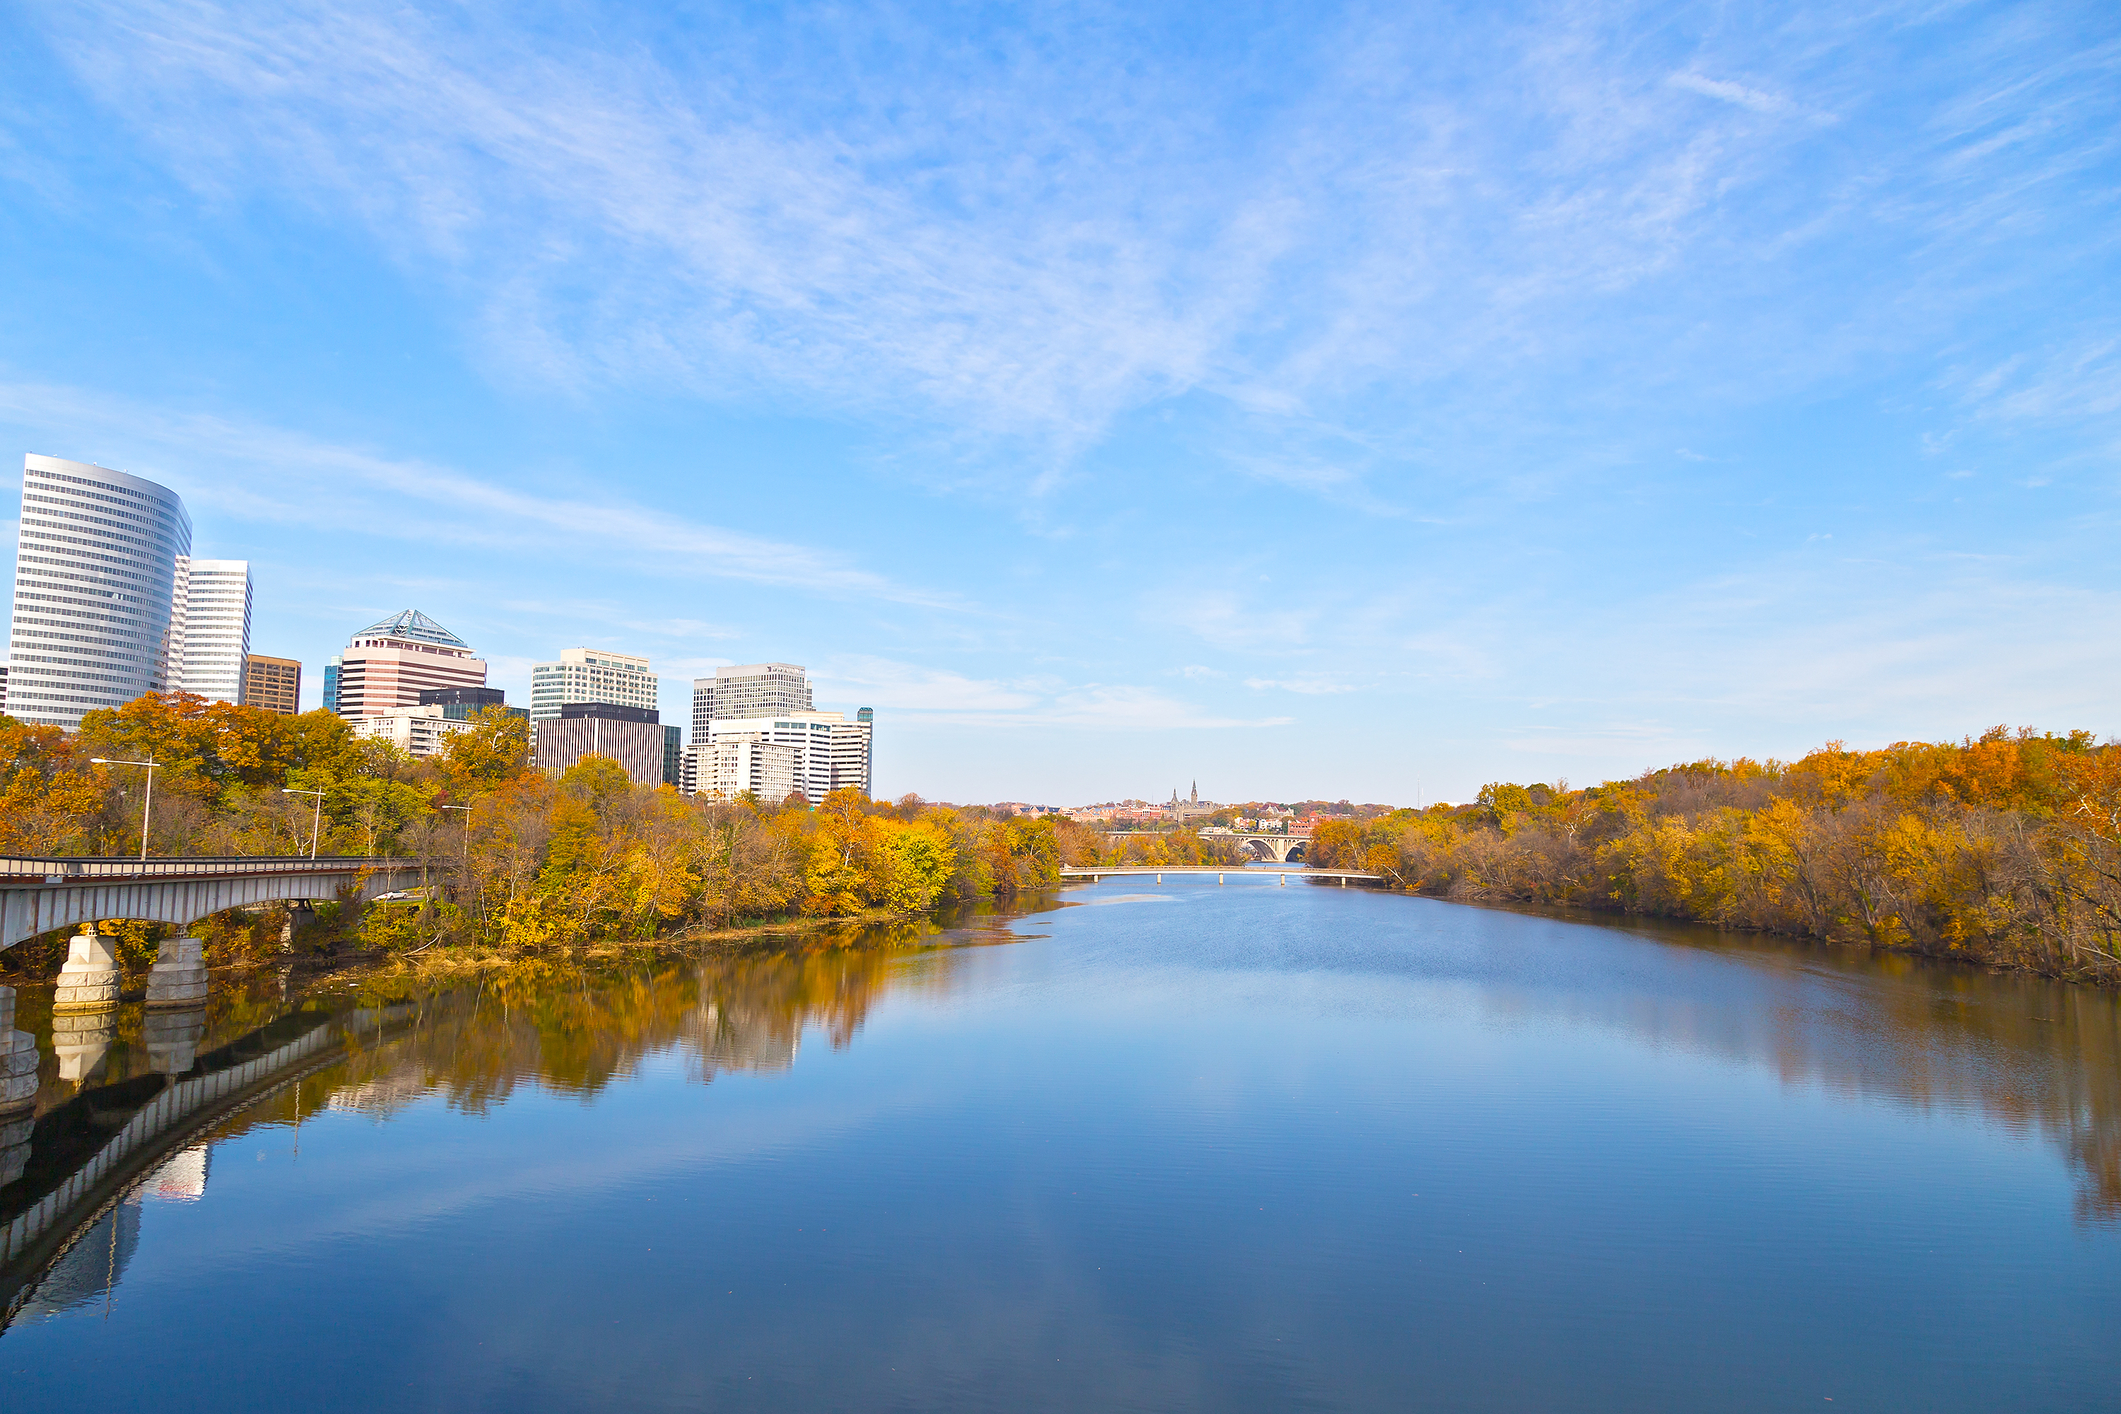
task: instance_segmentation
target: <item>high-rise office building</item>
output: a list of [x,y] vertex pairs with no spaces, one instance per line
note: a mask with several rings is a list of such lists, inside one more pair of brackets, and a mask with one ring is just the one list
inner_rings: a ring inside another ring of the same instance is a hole
[[601,755],[617,760],[635,784],[656,786],[665,779],[666,736],[655,710],[600,702],[563,704],[557,715],[536,724],[538,737],[538,766],[555,774],[562,773],[590,754]]
[[607,703],[651,711],[659,710],[659,683],[646,657],[586,648],[562,649],[557,662],[533,664],[530,715],[534,724],[559,717],[561,707],[571,703]]
[[480,711],[497,708],[514,717],[528,719],[529,713],[525,708],[507,706],[504,690],[490,687],[456,687],[421,691],[418,705],[440,707],[444,716],[452,720],[468,721]]
[[856,721],[862,728],[863,759],[862,766],[862,790],[865,795],[873,796],[875,787],[874,778],[874,708],[862,707],[857,710]]
[[326,705],[344,718],[367,718],[418,705],[423,690],[456,687],[477,687],[485,685],[487,666],[465,642],[419,611],[409,609],[355,633],[343,654],[326,667]]
[[[776,802],[791,790],[800,792],[814,805],[832,790],[853,786],[867,796],[870,789],[868,769],[871,722],[849,720],[837,712],[798,711],[762,717],[710,721],[704,741],[695,741],[689,752],[731,741],[786,747],[794,752],[791,766],[792,784],[777,796],[760,796]],[[724,767],[707,765],[709,758],[703,754],[695,770],[698,781]]]
[[301,688],[301,663],[296,660],[249,654],[247,660],[243,701],[247,705],[278,713],[292,715],[298,713]]
[[702,794],[731,801],[748,792],[763,804],[777,805],[797,790],[803,754],[798,747],[766,740],[763,732],[736,732],[710,742],[686,747],[680,789],[688,794]]
[[741,719],[812,710],[814,703],[804,667],[789,664],[768,663],[717,667],[713,676],[694,679],[692,710],[693,744],[702,744],[709,740],[709,724],[715,721]]
[[252,610],[252,590],[248,561],[199,559],[180,554],[176,559],[173,581],[168,675],[170,689],[221,701],[241,704],[244,699]]
[[445,716],[443,707],[414,705],[367,715],[350,717],[347,722],[356,738],[376,738],[389,741],[412,757],[425,758],[444,754],[450,736],[472,728],[469,721]]
[[11,638],[7,709],[18,720],[75,729],[87,711],[115,707],[169,686],[172,598],[178,558],[190,553],[191,524],[180,497],[159,484],[107,468],[35,454],[25,456]]

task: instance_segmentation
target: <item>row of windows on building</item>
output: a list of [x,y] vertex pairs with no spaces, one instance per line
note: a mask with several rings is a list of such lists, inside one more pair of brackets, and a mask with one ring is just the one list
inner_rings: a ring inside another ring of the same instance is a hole
[[[86,711],[118,707],[150,691],[180,691],[290,714],[300,710],[302,663],[250,652],[253,592],[248,561],[192,558],[189,514],[175,491],[127,473],[33,453],[25,459],[10,663],[0,666],[0,707],[21,720],[75,729]],[[562,770],[587,753],[611,755],[638,781],[774,801],[796,792],[812,799],[849,785],[869,793],[873,774],[872,712],[818,712],[804,667],[783,662],[723,667],[693,682],[690,747],[678,726],[659,723],[659,681],[647,657],[576,647],[533,667],[530,718],[539,766]],[[483,706],[506,706],[503,692],[486,686],[487,665],[466,642],[420,611],[408,609],[360,630],[324,668],[323,706],[350,720],[358,735],[391,739],[417,756],[434,753]]]
[[10,653],[0,704],[19,720],[74,729],[87,711],[118,707],[149,691],[181,691],[293,713],[299,698],[299,663],[250,653],[253,594],[248,561],[195,558],[191,554],[192,525],[181,498],[168,488],[121,471],[32,454],[25,458]]

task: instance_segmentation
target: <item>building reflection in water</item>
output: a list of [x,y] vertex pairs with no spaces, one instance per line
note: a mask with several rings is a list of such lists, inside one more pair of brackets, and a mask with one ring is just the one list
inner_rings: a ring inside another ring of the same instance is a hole
[[148,1178],[83,1228],[49,1267],[20,1305],[13,1322],[36,1323],[72,1313],[93,1313],[115,1299],[122,1277],[140,1242],[143,1201],[194,1202],[205,1194],[210,1162],[209,1150],[203,1143],[172,1154]]
[[[1480,990],[1479,1008],[1510,1025],[1540,1017],[1771,1068],[1785,1082],[1911,1106],[1968,1109],[1994,1123],[2039,1134],[2066,1154],[2079,1179],[2080,1211],[2094,1221],[2121,1217],[2121,1005],[2112,994],[2027,978],[2002,978],[1890,956],[1866,957],[1693,932],[1664,941],[1730,957],[1739,967],[1668,967],[1619,987],[1552,990],[1492,985]],[[807,938],[800,946],[699,958],[664,956],[596,968],[536,960],[450,990],[398,998],[343,1014],[352,1043],[342,1057],[207,1130],[210,1141],[336,1108],[386,1116],[429,1096],[473,1114],[505,1102],[520,1084],[587,1097],[632,1074],[646,1056],[680,1054],[702,1084],[732,1072],[771,1075],[791,1069],[808,1039],[845,1048],[887,997],[908,992],[947,992],[963,985],[986,950],[918,928]],[[85,1099],[192,1071],[205,1044],[228,1045],[225,1012],[150,1011],[112,1053],[112,1014],[51,1017],[53,1049],[62,1075],[103,1080]],[[138,1239],[138,1197],[195,1198],[206,1189],[206,1149],[199,1145],[173,1158],[73,1243],[36,1289],[35,1310],[48,1315],[108,1292]],[[26,1120],[0,1124],[0,1193],[22,1173],[31,1142]],[[73,1083],[45,1093],[75,1095]]]

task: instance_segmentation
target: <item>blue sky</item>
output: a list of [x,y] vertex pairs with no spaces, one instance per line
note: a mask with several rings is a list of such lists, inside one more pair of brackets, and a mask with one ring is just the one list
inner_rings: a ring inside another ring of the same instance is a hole
[[0,11],[0,423],[13,450],[113,464],[178,488],[194,515],[197,552],[254,561],[257,650],[319,664],[362,624],[411,605],[467,637],[520,697],[532,662],[579,643],[649,654],[680,722],[694,672],[767,658],[807,663],[826,707],[877,707],[879,792],[1074,803],[1199,785],[1208,798],[1467,799],[1485,779],[1592,781],[1678,760],[1962,734],[2000,721],[2121,732],[2114,541],[2121,402],[2121,16],[2111,4],[711,6],[66,3]]

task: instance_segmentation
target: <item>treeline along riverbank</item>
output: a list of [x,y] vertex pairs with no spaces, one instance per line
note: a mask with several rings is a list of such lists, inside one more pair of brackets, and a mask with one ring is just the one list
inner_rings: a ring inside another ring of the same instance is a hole
[[[307,853],[314,833],[322,853],[422,855],[432,861],[432,898],[417,904],[329,910],[302,947],[407,951],[471,946],[512,951],[689,935],[769,922],[904,915],[1054,884],[1068,864],[1240,864],[1234,843],[1187,829],[1115,839],[1076,822],[836,793],[820,802],[705,801],[631,783],[616,763],[592,756],[557,779],[529,768],[526,724],[497,711],[481,715],[437,757],[417,761],[322,711],[288,717],[179,694],[151,694],[117,710],[91,713],[74,735],[0,718],[0,854],[119,855],[140,849],[142,771],[94,765],[92,757],[159,761],[148,849],[157,855]],[[1699,761],[1589,788],[1491,783],[1475,802],[1322,823],[1309,846],[1310,864],[1377,872],[1393,887],[1456,899],[1586,906],[1932,954],[2088,982],[2121,983],[2121,748],[2079,733],[1994,730],[1956,743],[1904,743],[1869,752],[1832,744],[1795,762]],[[213,962],[279,953],[284,917],[235,912],[207,924]],[[0,953],[0,966],[19,972],[57,965],[57,938]],[[156,927],[134,922],[113,927],[134,966],[150,962]]]
[[2121,746],[2096,744],[2088,731],[2057,735],[1997,728],[1957,743],[1899,743],[1881,750],[1853,751],[1836,742],[1793,763],[1704,760],[1586,789],[1491,783],[1472,805],[1411,811],[1321,825],[1311,846],[1311,863],[1379,872],[1400,887],[1457,899],[1570,904],[1890,948],[2111,985],[2121,977]]

